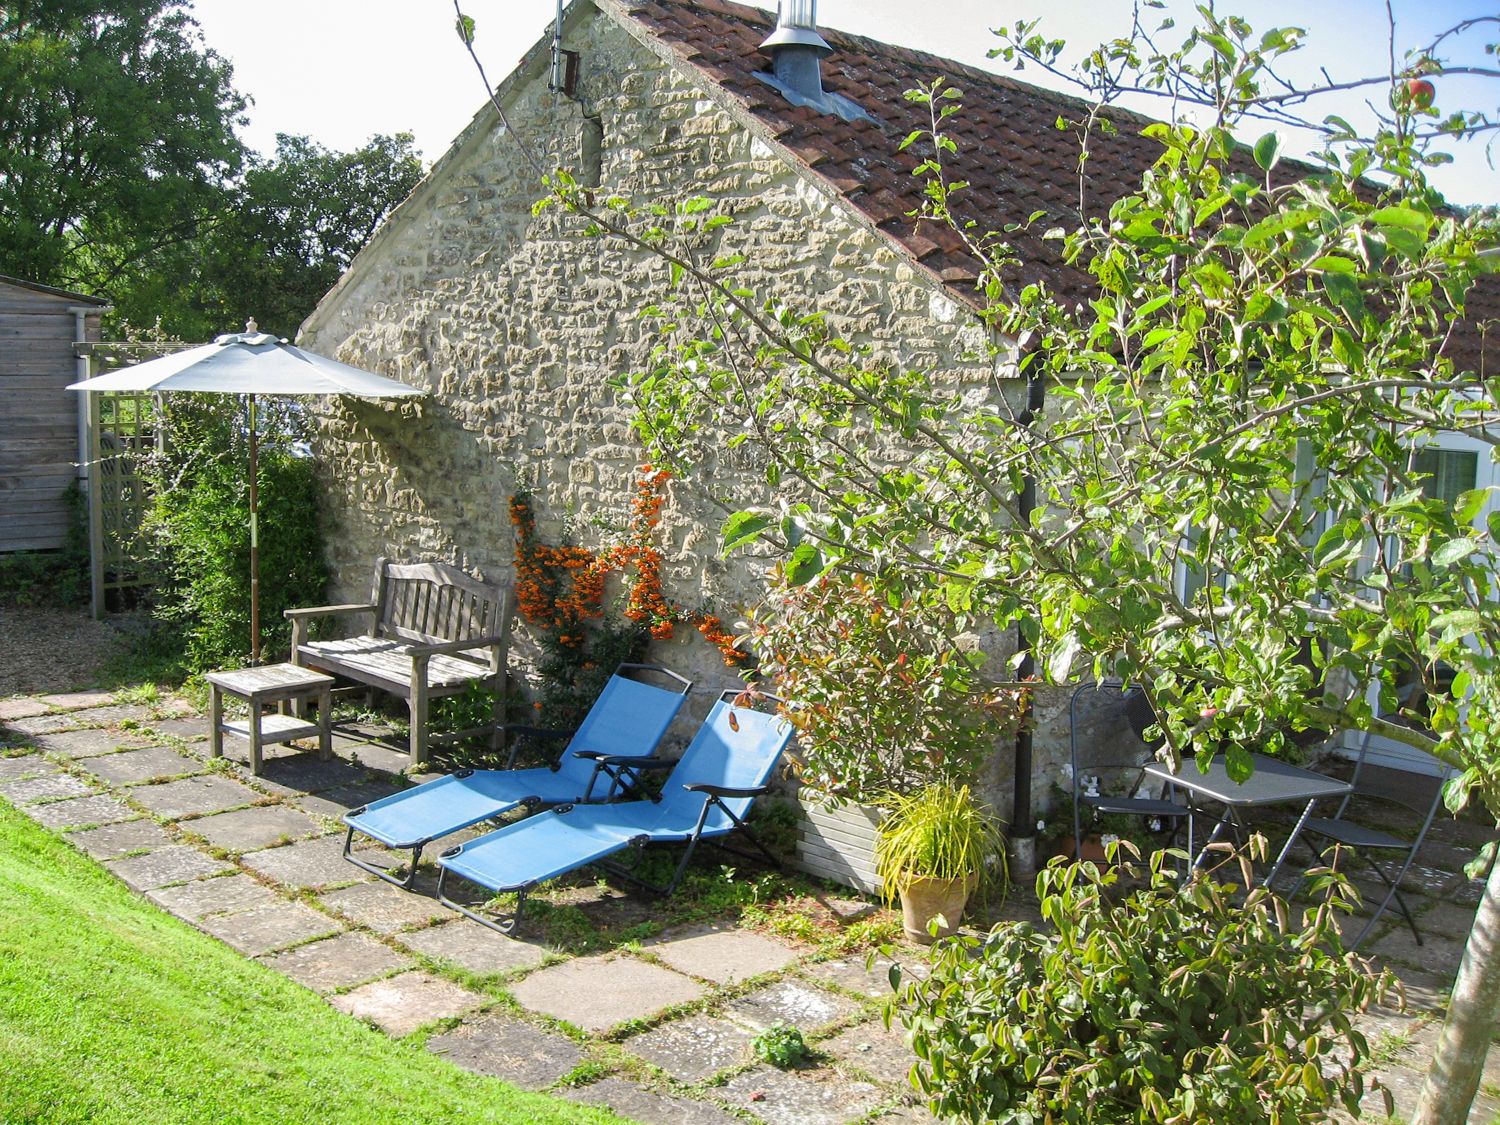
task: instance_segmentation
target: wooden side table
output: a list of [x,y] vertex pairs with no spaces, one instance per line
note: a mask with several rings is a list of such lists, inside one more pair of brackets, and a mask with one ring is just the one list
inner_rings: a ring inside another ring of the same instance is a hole
[[[205,677],[211,687],[211,757],[221,757],[223,752],[223,735],[227,733],[249,740],[251,772],[258,776],[262,769],[262,749],[264,745],[279,744],[314,735],[318,736],[320,757],[327,760],[331,755],[331,690],[335,681],[333,677],[287,662],[234,671],[209,673]],[[224,721],[222,696],[227,693],[248,703],[249,713],[246,722]],[[315,722],[286,713],[294,702],[304,702],[315,697],[317,709]],[[281,713],[262,714],[262,707],[273,704],[280,705]]]

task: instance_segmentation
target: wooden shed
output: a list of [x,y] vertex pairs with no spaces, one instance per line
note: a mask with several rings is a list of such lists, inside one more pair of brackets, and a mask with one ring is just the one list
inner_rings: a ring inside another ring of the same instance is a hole
[[101,315],[108,301],[0,275],[0,552],[63,547],[69,520],[67,492],[85,458],[81,452],[80,395],[64,388],[89,374],[79,358],[79,345],[99,341]]

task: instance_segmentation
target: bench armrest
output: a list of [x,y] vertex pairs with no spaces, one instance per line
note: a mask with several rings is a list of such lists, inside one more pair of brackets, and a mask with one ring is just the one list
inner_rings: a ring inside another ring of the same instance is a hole
[[374,613],[377,607],[372,604],[342,604],[323,606],[290,609],[284,610],[284,617],[291,620],[303,619],[321,616],[330,616],[351,615],[359,613]]
[[741,788],[729,787],[705,783],[691,783],[684,786],[685,791],[691,792],[704,793],[712,797],[723,798],[738,798],[759,796],[770,792],[770,786],[761,786],[749,788]]
[[409,655],[413,657],[438,655],[475,649],[490,648],[504,643],[506,639],[503,635],[492,635],[470,639],[429,644],[410,645],[407,650]]

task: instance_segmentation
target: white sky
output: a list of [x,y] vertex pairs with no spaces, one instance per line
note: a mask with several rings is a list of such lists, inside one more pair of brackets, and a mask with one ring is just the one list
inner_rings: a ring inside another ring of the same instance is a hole
[[[438,158],[479,107],[485,92],[454,31],[453,0],[193,0],[207,44],[234,63],[236,88],[253,99],[245,136],[252,147],[270,153],[277,132],[305,134],[334,149],[355,149],[377,133],[413,132],[428,163]],[[1042,32],[1082,48],[1128,30],[1128,0],[821,0],[819,23],[996,70],[1005,65],[984,55],[996,41],[987,29],[1002,21],[1043,16]],[[1325,66],[1336,80],[1381,73],[1387,65],[1387,27],[1383,0],[1239,0],[1219,6],[1243,14],[1257,28],[1297,24],[1309,28],[1308,62]],[[492,81],[499,82],[551,23],[555,0],[463,0],[464,10],[478,22],[477,46]],[[1394,0],[1399,43],[1413,46],[1464,17],[1497,12],[1494,0]],[[1434,171],[1433,179],[1455,203],[1500,202],[1500,174],[1489,166],[1481,144],[1454,147],[1455,164]],[[1439,108],[1500,104],[1500,83],[1448,77],[1437,79]],[[1357,120],[1358,98],[1318,107]],[[1058,85],[1031,68],[1015,77],[1045,85]],[[1171,0],[1171,9],[1186,9],[1182,0]],[[1152,113],[1150,101],[1135,107]]]

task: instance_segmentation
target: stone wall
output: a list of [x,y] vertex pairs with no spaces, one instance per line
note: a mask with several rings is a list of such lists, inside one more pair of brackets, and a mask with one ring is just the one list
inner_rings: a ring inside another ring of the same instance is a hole
[[[645,457],[609,381],[642,365],[653,341],[637,310],[664,292],[666,270],[641,253],[584,236],[578,221],[553,208],[533,215],[537,176],[486,108],[305,325],[303,344],[427,389],[431,396],[413,405],[343,402],[320,415],[316,450],[329,496],[331,558],[338,599],[365,596],[371,560],[381,554],[437,557],[502,578],[512,575],[513,540],[505,503],[517,486],[533,491],[542,537],[596,547],[611,541],[628,520],[635,468]],[[604,126],[600,189],[640,199],[710,193],[736,219],[722,237],[749,252],[743,280],[757,291],[825,309],[836,328],[892,364],[922,366],[961,386],[995,386],[993,364],[968,357],[985,338],[924,273],[706,94],[607,18],[587,10],[567,35],[582,57],[577,101],[547,90],[538,51],[500,91],[507,117],[544,166],[578,166],[586,114]],[[729,621],[757,598],[760,575],[751,561],[717,557],[719,512],[685,480],[673,483],[661,525],[668,596],[685,606],[711,605]],[[657,646],[654,656],[714,690],[738,682],[695,631],[679,628],[679,639]],[[747,505],[771,499],[747,454],[710,438],[704,445],[721,452],[700,470]],[[1039,773],[1049,775],[1067,744],[1066,729],[1038,732]],[[998,754],[992,789],[1008,788],[1009,753]]]

